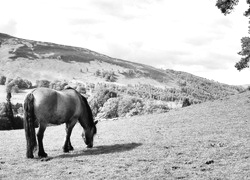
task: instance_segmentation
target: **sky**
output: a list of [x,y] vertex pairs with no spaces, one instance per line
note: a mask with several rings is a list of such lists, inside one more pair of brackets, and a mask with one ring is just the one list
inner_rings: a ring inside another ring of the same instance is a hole
[[234,85],[250,84],[250,69],[247,68],[239,72],[234,66],[242,57],[237,54],[241,49],[241,38],[248,35],[248,18],[242,15],[248,6],[245,1],[241,1],[235,9],[230,15],[225,16],[215,7],[216,0],[69,0],[0,0],[1,7],[0,16],[0,32],[21,38],[40,41],[50,42],[86,48],[112,57],[145,64],[164,69],[170,69],[188,72],[209,79],[223,83]]

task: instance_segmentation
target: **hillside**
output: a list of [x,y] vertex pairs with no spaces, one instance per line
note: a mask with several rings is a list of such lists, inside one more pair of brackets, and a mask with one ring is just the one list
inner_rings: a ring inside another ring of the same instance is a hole
[[139,86],[139,91],[151,91],[154,93],[151,97],[161,100],[174,101],[183,99],[187,96],[194,103],[204,102],[204,101],[217,99],[229,95],[237,94],[243,88],[235,86],[231,86],[209,80],[204,78],[198,77],[188,73],[171,70],[158,69],[150,66],[114,58],[102,54],[83,48],[60,45],[52,43],[28,40],[15,37],[0,33],[0,74],[9,78],[22,77],[34,83],[38,80],[45,79],[51,81],[60,80],[81,83],[107,83],[122,86],[130,85],[135,86],[134,91],[137,91]]
[[117,121],[102,121],[97,124],[98,129],[93,149],[86,149],[83,141],[80,136],[81,132],[81,128],[79,124],[74,128],[72,136],[72,144],[76,150],[70,153],[63,153],[61,148],[63,144],[65,134],[64,125],[60,126],[48,127],[45,132],[44,143],[45,149],[49,155],[49,159],[37,159],[29,160],[25,158],[25,139],[23,130],[0,131],[1,142],[0,151],[0,179],[111,179],[250,179],[250,131],[249,133],[250,125],[249,121],[250,113],[250,91],[221,100],[213,101],[174,110],[164,114],[141,116],[121,119]]
[[[3,34],[0,33],[0,40],[1,46],[0,53],[1,65],[1,71],[10,76],[15,72],[18,76],[28,78],[40,79],[44,78],[49,80],[57,78],[58,79],[74,79],[91,82],[88,77],[93,75],[97,70],[112,70],[119,74],[118,83],[120,82],[119,79],[124,80],[127,74],[126,70],[135,70],[137,78],[141,77],[146,79],[147,77],[151,80],[166,82],[166,84],[174,84],[174,79],[167,74],[155,68],[149,66],[113,58],[107,56],[84,48],[73,47],[44,42],[40,42],[22,39]],[[104,80],[96,78],[97,81],[102,81]],[[160,85],[160,83],[155,82],[156,85]],[[29,72],[29,76],[24,74]],[[12,69],[16,67],[16,69]]]

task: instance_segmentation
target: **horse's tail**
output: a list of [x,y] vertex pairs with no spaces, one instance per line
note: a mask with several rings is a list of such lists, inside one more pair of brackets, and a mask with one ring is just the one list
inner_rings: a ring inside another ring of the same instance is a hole
[[35,122],[34,105],[34,97],[32,93],[29,93],[26,97],[24,101],[24,123],[25,133],[27,145],[26,157],[29,158],[33,158],[33,152],[36,150],[37,144],[35,130]]

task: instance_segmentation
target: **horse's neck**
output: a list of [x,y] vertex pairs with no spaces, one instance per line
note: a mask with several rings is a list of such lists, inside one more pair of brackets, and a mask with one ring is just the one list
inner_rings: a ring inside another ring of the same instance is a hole
[[87,111],[86,107],[83,109],[85,109],[81,116],[79,120],[79,122],[84,129],[91,129],[93,125],[93,122],[91,122],[91,118]]

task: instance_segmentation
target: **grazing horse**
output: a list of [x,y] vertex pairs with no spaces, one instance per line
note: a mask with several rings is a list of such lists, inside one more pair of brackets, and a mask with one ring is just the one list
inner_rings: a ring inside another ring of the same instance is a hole
[[96,127],[97,121],[94,122],[92,112],[86,99],[79,93],[75,90],[71,88],[67,88],[61,91],[58,91],[46,88],[38,88],[27,94],[27,95],[24,101],[24,124],[27,146],[26,158],[33,158],[33,152],[37,149],[37,144],[35,132],[35,124],[38,123],[39,127],[37,134],[38,146],[39,147],[38,154],[39,157],[47,157],[47,153],[45,153],[43,146],[43,140],[44,132],[48,124],[48,123],[57,125],[61,124],[66,123],[66,139],[63,147],[63,151],[66,152],[73,150],[70,140],[71,133],[73,128],[78,121],[83,128],[82,136],[88,149],[93,147],[93,138],[97,131]]

